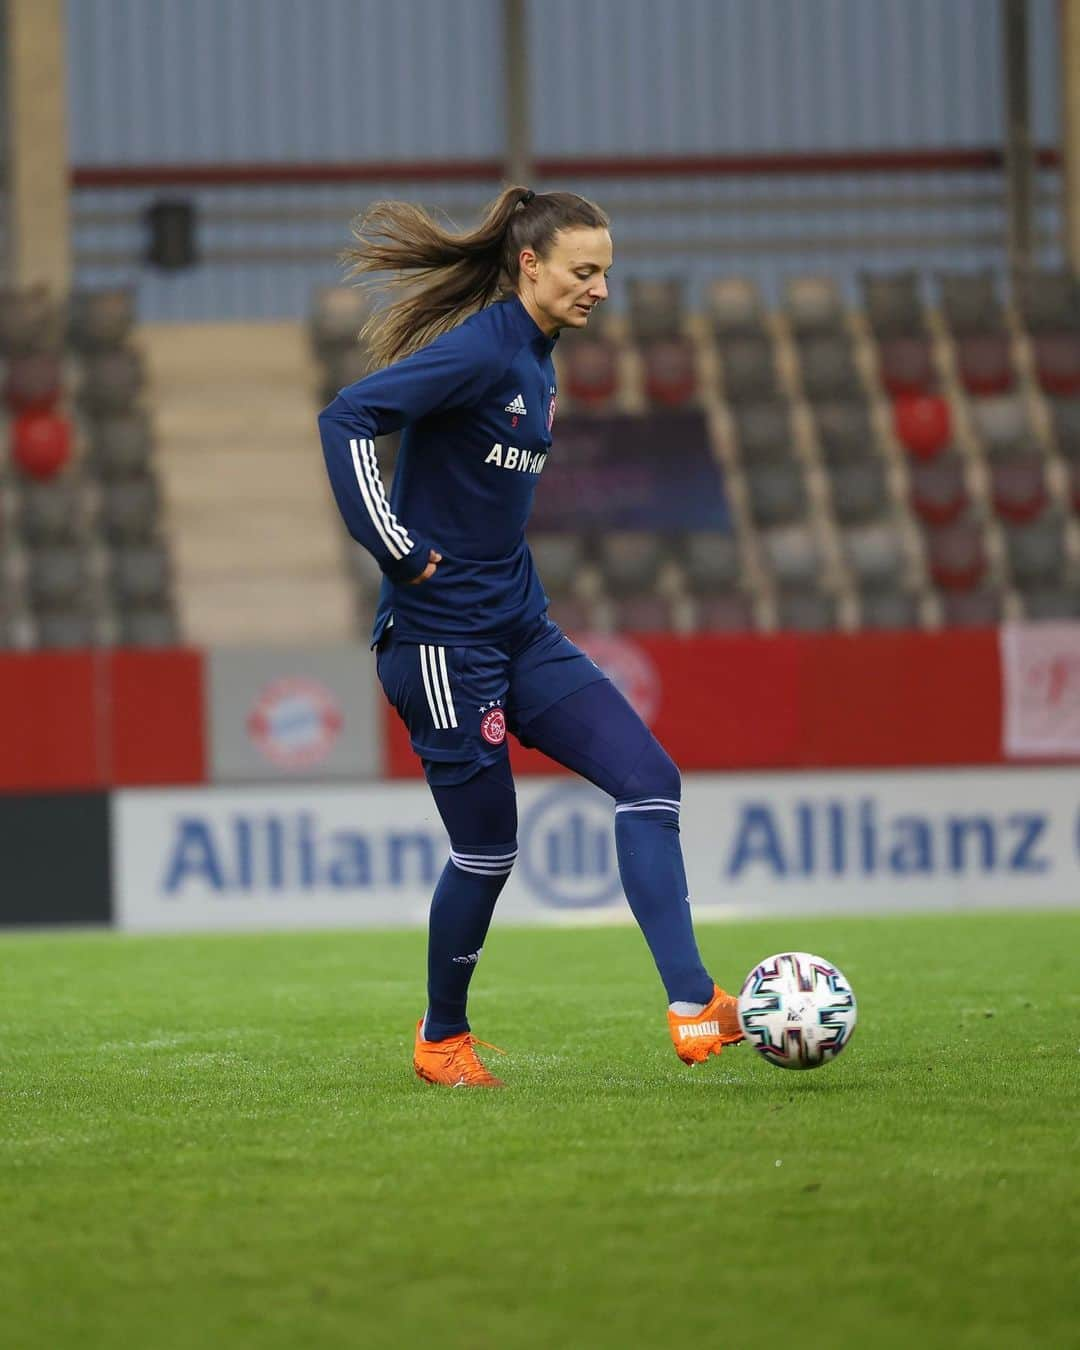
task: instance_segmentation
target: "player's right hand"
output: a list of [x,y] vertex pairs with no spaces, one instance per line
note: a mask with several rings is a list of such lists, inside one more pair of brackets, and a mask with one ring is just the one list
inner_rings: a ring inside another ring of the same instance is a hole
[[437,569],[437,565],[442,559],[442,555],[432,549],[429,552],[429,561],[423,572],[409,582],[413,586],[421,583],[431,577]]

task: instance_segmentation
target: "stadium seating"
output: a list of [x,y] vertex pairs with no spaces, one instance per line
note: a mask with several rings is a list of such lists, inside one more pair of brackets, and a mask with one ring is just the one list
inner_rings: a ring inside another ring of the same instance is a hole
[[[967,626],[1080,614],[1080,579],[1072,578],[1066,519],[1080,514],[1080,308],[1075,287],[1058,273],[1034,273],[1009,296],[995,272],[954,270],[927,279],[911,271],[861,275],[861,313],[852,314],[830,276],[786,278],[777,315],[767,312],[759,286],[747,277],[721,276],[693,296],[678,278],[631,280],[625,322],[562,337],[557,355],[563,404],[558,447],[540,488],[530,541],[557,619],[569,626],[740,632],[765,627],[817,632],[842,626],[887,629],[940,623]],[[701,455],[712,460],[725,507],[688,525],[680,516],[709,498]],[[339,341],[331,360],[363,360]],[[358,579],[369,613],[372,591]],[[340,332],[354,332],[358,310]]]
[[917,336],[923,333],[926,325],[923,311],[918,273],[912,271],[893,273],[863,273],[860,277],[860,286],[868,323],[878,340],[901,336]]
[[1000,334],[1004,327],[1004,313],[998,293],[998,287],[992,270],[970,273],[962,272],[938,274],[942,318],[957,340],[966,335]]
[[142,358],[135,344],[135,302],[131,289],[77,290],[65,306],[37,288],[0,294],[0,370],[8,409],[15,415],[8,428],[10,471],[0,482],[0,523],[7,517],[13,528],[0,532],[0,575],[18,578],[5,592],[3,611],[4,644],[67,648],[102,642],[178,641],[167,538],[160,528],[160,501],[155,479],[153,426],[146,403]]

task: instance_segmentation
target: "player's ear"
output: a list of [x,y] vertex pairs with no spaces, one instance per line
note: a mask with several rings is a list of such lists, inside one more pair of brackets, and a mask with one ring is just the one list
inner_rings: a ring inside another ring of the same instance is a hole
[[532,282],[537,279],[539,262],[538,255],[530,248],[526,247],[522,249],[519,255],[519,266],[521,274],[528,277]]

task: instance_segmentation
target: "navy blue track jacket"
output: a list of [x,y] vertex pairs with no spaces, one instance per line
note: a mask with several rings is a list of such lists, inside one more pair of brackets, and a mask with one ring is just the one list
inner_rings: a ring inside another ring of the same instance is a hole
[[[551,355],[555,339],[545,336],[515,296],[485,308],[421,350],[345,388],[319,415],[320,434],[333,493],[350,533],[374,555],[384,574],[372,639],[374,645],[390,623],[401,639],[417,643],[479,645],[498,643],[543,613],[549,603],[537,576],[524,534],[539,476],[550,448],[557,387]],[[404,428],[389,502],[378,472],[373,438]],[[415,586],[407,583],[425,570],[432,547],[443,556],[433,576]]]

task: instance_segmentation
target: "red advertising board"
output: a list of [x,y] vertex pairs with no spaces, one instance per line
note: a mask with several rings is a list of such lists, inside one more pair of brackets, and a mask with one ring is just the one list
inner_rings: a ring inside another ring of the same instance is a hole
[[206,780],[202,652],[197,650],[117,650],[20,653],[0,656],[0,791],[62,790],[101,787],[200,783]]
[[[649,635],[616,639],[581,636],[578,640],[642,712],[669,753],[683,770],[880,767],[1001,763],[1000,673],[996,630],[957,630],[934,633],[907,632],[848,635]],[[421,773],[399,719],[385,706],[388,774],[397,778]],[[551,773],[554,765],[544,755],[513,746],[514,769],[520,773]]]

